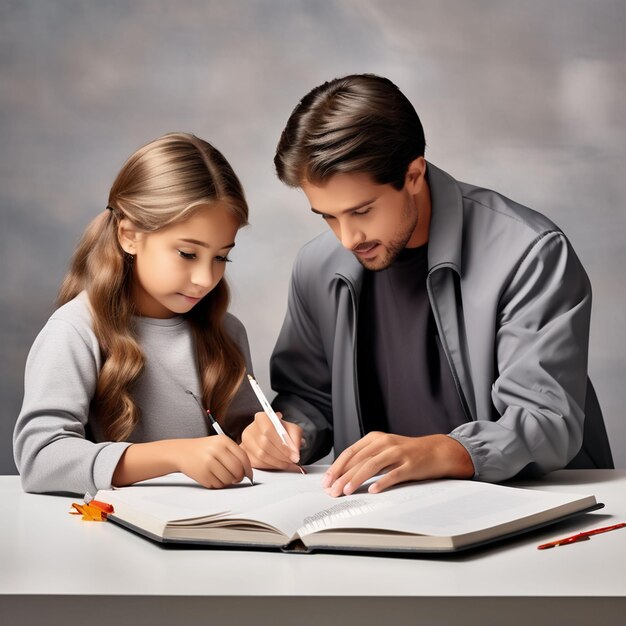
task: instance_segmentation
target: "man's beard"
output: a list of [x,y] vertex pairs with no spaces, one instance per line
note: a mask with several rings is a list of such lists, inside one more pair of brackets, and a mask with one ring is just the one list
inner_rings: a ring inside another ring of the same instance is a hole
[[[409,220],[408,225],[399,232],[396,235],[388,245],[385,245],[380,242],[375,242],[384,248],[384,252],[373,259],[363,259],[353,250],[354,256],[365,269],[372,271],[381,271],[387,269],[396,259],[401,252],[405,249],[408,242],[415,231],[419,217],[416,209],[414,215],[410,208],[406,207],[402,215]],[[366,242],[358,245],[356,249],[367,249],[373,242]]]

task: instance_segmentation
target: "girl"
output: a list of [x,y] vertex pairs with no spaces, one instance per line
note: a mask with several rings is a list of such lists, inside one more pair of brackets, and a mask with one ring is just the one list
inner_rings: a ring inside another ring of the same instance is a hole
[[[248,210],[240,182],[223,155],[206,142],[188,134],[174,132],[149,143],[130,157],[113,183],[107,208],[90,223],[75,253],[57,299],[60,306],[34,341],[26,364],[24,401],[14,432],[14,455],[25,491],[93,494],[99,489],[123,485],[180,470],[206,487],[219,488],[253,475],[248,456],[237,443],[245,426],[251,421],[259,406],[243,375],[252,368],[247,339],[242,323],[226,312],[230,293],[223,275],[238,229],[247,223]],[[228,436],[213,436],[204,408],[210,408]]]

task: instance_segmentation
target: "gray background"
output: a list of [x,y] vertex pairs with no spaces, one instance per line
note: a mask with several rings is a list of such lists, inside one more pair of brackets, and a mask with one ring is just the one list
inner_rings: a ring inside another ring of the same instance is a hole
[[371,0],[141,1],[2,0],[0,6],[0,258],[1,373],[0,473],[15,473],[11,449],[12,429],[21,404],[24,360],[34,337],[52,311],[54,298],[75,244],[90,219],[105,206],[110,185],[123,162],[137,147],[166,132],[183,129],[209,140],[224,152],[243,181],[251,209],[251,226],[241,232],[228,273],[234,293],[233,310],[248,327],[257,377],[268,388],[268,359],[282,321],[291,264],[299,247],[324,228],[298,191],[283,188],[273,174],[272,159],[279,133],[298,99],[314,85],[349,72],[373,72],[390,77],[414,103],[426,128],[428,158],[460,179],[491,187],[548,215],[568,233],[595,286],[589,367],[605,413],[617,467],[626,467],[626,428],[622,412],[626,391],[624,383],[625,236],[626,56],[626,2],[618,0],[474,1]]

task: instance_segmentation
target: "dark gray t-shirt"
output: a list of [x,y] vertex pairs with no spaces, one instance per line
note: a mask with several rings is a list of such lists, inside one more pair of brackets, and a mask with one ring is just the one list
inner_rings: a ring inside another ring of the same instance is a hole
[[426,278],[428,269],[427,250],[426,246],[403,250],[391,266],[379,272],[366,271],[359,306],[357,359],[360,403],[365,432],[376,430],[409,436],[420,436],[439,433],[446,434],[467,421],[454,382],[450,368],[438,336],[426,289]]

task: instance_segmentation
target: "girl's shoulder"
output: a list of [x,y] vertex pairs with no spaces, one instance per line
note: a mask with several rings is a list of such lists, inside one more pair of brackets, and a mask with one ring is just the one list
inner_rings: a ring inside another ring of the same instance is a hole
[[74,298],[61,306],[52,314],[40,334],[44,336],[50,335],[61,341],[69,341],[79,336],[82,341],[94,349],[99,345],[94,330],[93,317],[87,293],[83,291]]
[[93,322],[88,298],[86,293],[81,293],[76,297],[58,308],[52,315],[36,337],[30,352],[34,359],[37,354],[47,360],[53,360],[51,355],[72,354],[74,359],[81,358],[88,362],[94,359],[99,360],[100,350],[99,344],[93,328]]
[[87,293],[83,291],[74,298],[61,306],[50,316],[49,322],[59,321],[68,323],[76,328],[91,331],[93,330],[93,317]]

